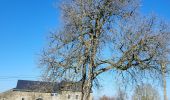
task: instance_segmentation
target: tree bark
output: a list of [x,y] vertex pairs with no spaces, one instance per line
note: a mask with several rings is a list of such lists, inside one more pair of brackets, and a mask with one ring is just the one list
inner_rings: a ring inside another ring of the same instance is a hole
[[92,85],[92,80],[87,80],[83,85],[83,89],[82,93],[81,100],[90,100],[90,96]]

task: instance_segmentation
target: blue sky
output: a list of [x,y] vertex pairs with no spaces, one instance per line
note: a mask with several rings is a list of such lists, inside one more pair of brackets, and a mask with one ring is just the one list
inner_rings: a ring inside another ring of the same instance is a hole
[[[38,79],[40,74],[40,70],[37,68],[38,64],[38,55],[47,42],[46,43],[46,38],[48,35],[49,31],[59,28],[61,24],[60,17],[58,9],[56,9],[54,5],[57,0],[0,0],[0,92],[7,90],[11,88],[15,87],[16,83],[18,79],[25,79],[34,80]],[[164,19],[170,21],[170,1],[168,0],[144,0],[141,6],[142,6],[142,12],[146,14],[152,12],[153,12],[160,16]],[[110,79],[108,79],[102,84],[107,84],[107,86],[103,88],[103,92],[95,92],[99,94],[104,94],[115,95],[111,92],[114,88],[114,87]],[[168,87],[168,93],[170,96],[170,87]],[[169,85],[170,84],[170,80],[168,80]]]

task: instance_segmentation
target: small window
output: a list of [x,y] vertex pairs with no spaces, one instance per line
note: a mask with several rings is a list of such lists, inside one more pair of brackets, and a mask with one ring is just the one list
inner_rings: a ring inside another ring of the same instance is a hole
[[68,95],[68,99],[72,98],[70,97],[72,96]]
[[67,86],[67,90],[71,90],[71,86]]
[[57,93],[51,93],[51,96],[57,96]]
[[23,97],[22,100],[25,100]]
[[38,100],[44,100],[41,98],[37,98],[39,99],[35,99]]
[[76,99],[78,99],[78,95],[76,95]]

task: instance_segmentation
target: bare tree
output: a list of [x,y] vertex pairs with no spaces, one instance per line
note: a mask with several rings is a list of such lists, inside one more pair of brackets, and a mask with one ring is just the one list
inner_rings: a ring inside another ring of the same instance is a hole
[[122,91],[124,90],[119,88],[117,91],[116,95],[111,97],[104,95],[102,97],[101,96],[99,100],[127,100],[128,98],[128,97],[125,91]]
[[60,31],[54,32],[50,35],[50,41],[48,47],[44,49],[40,63],[44,66],[44,76],[48,78],[49,81],[60,81],[65,79],[75,81],[82,81],[82,100],[88,100],[90,96],[91,90],[93,86],[98,86],[98,76],[103,73],[110,71],[120,80],[126,80],[128,82],[137,82],[149,77],[154,78],[159,78],[161,75],[161,67],[159,61],[159,59],[162,54],[163,53],[159,51],[166,46],[163,44],[167,42],[165,36],[169,31],[166,25],[160,20],[153,16],[149,17],[145,17],[141,16],[138,9],[139,9],[140,4],[139,0],[64,0],[61,5],[61,11],[64,24],[62,29]]
[[114,100],[127,100],[128,98],[127,94],[126,93],[126,92],[119,88],[117,92],[116,99]]
[[163,89],[164,96],[164,100],[169,100],[167,99],[166,86],[166,81],[165,70],[166,72],[165,68],[165,64],[163,62],[162,67],[162,75],[163,83],[163,87],[164,91]]
[[[168,43],[164,42],[164,45],[159,45],[162,46],[160,50],[158,51],[160,51],[162,55],[160,56],[159,61],[161,66],[162,78],[163,90],[164,96],[164,100],[168,100],[166,90],[166,78],[168,75],[170,70],[167,66],[169,65],[169,61],[168,57],[170,53],[170,51],[168,47],[169,47],[169,43],[167,42]],[[168,37],[167,35],[165,40],[169,40],[170,39],[169,36]],[[164,41],[164,40],[165,39],[161,40]]]
[[113,97],[109,97],[105,95],[99,98],[101,99],[98,100],[117,100]]
[[132,100],[160,100],[160,96],[157,90],[153,88],[150,84],[143,84],[137,87],[136,88],[133,95]]

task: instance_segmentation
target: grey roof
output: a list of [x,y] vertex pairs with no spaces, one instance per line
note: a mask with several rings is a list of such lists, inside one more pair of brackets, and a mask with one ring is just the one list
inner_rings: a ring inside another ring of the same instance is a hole
[[66,91],[81,91],[81,83],[79,82],[69,82],[63,81],[59,83],[55,82],[51,82],[37,81],[22,80],[18,80],[16,88],[13,89],[13,91],[26,91],[41,92],[51,92],[49,93],[53,92]]

